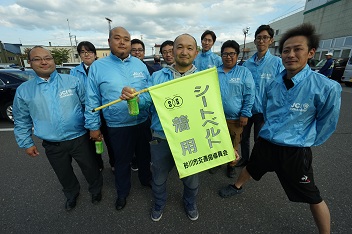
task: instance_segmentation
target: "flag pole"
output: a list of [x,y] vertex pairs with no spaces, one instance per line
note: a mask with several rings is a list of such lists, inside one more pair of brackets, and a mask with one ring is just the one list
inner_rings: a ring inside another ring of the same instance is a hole
[[[117,103],[123,101],[123,100],[119,98],[119,99],[113,101],[98,107],[93,109],[92,112],[95,112],[107,107]],[[132,94],[133,96],[134,97],[142,93],[150,91],[147,89],[149,88],[144,88],[146,89],[143,89],[139,91]]]

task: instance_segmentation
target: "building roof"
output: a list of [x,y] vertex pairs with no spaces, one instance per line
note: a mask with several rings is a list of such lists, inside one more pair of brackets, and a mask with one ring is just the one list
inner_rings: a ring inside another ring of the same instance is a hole
[[4,43],[4,48],[5,50],[10,52],[14,54],[21,54],[20,46],[22,46],[22,44],[16,44]]

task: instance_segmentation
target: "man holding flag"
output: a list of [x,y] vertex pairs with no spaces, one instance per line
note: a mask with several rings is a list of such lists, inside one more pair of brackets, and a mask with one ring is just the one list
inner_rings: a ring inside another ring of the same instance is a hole
[[[151,107],[153,139],[150,144],[151,150],[152,189],[155,202],[151,212],[151,219],[154,221],[158,221],[161,219],[167,196],[166,185],[167,178],[169,173],[175,165],[175,164],[172,154],[158,115],[154,106]],[[175,38],[173,52],[175,63],[162,69],[154,73],[151,80],[151,86],[159,84],[181,77],[191,74],[196,72],[196,67],[192,64],[197,54],[197,44],[195,38],[188,34],[183,34]],[[188,218],[193,221],[198,219],[198,211],[196,205],[196,195],[197,197],[199,183],[198,174],[195,174],[181,179],[184,185],[184,191],[183,195],[184,207]],[[130,87],[125,87],[122,91],[121,99],[131,99],[133,91]]]

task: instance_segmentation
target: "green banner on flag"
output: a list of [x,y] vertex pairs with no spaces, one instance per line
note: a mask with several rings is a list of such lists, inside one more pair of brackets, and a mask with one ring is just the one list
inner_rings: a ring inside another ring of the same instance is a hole
[[167,82],[150,87],[149,92],[152,98],[159,117],[178,170],[180,178],[188,176],[231,161],[235,160],[235,155],[225,118],[223,109],[221,99],[218,77],[216,67],[209,69]]

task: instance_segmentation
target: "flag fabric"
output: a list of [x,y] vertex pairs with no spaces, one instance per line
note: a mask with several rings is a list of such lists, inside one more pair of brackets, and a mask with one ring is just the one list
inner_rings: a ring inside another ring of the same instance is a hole
[[211,168],[235,160],[235,155],[225,118],[221,98],[218,77],[216,67],[159,84],[148,88],[159,117],[174,159],[180,178],[188,176]]

